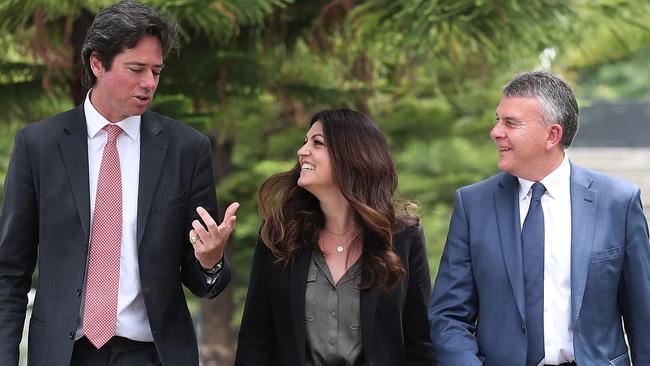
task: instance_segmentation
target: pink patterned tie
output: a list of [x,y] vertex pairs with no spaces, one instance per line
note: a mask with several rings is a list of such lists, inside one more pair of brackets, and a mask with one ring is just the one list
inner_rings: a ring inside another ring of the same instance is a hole
[[84,334],[95,347],[100,348],[115,335],[116,328],[122,230],[122,185],[119,155],[116,146],[116,140],[123,130],[118,125],[110,124],[103,128],[108,134],[107,142],[104,149],[99,175],[91,237],[90,252],[88,264],[83,325]]

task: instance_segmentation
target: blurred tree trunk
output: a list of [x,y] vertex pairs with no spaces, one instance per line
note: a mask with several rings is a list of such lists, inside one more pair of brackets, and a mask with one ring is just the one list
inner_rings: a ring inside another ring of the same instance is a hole
[[[202,366],[229,366],[234,364],[235,331],[232,325],[232,318],[235,308],[232,298],[233,288],[232,283],[215,299],[201,301],[202,329],[202,338],[200,341],[200,353],[202,361]],[[233,250],[227,250],[230,254]]]
[[[235,307],[233,299],[233,284],[231,279],[231,283],[227,286],[225,290],[214,299],[209,300],[201,299],[201,325],[202,335],[200,341],[200,354],[202,361],[202,366],[229,366],[234,364],[234,354],[236,334],[232,322]],[[231,140],[215,131],[208,131],[212,144],[213,173],[218,183],[232,171],[232,158],[233,144]],[[226,247],[226,255],[230,261],[232,257],[234,241],[234,235],[232,235]],[[223,217],[225,210],[230,203],[219,200],[219,223]]]
[[70,41],[72,49],[72,67],[68,74],[67,81],[70,92],[74,105],[78,105],[83,102],[86,92],[81,83],[81,50],[88,30],[95,16],[86,9],[82,8],[81,13],[74,21],[72,25],[73,29],[70,35]]

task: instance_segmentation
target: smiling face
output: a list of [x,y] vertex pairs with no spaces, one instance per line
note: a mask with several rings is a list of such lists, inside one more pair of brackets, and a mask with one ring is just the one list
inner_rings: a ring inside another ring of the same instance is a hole
[[300,176],[297,183],[300,187],[304,188],[318,197],[318,192],[329,190],[335,186],[332,176],[332,163],[325,140],[322,123],[318,120],[312,126],[307,133],[304,144],[298,151],[299,162],[301,167]]
[[144,36],[133,49],[127,49],[116,55],[108,71],[97,57],[91,56],[90,65],[96,79],[91,96],[91,102],[98,112],[111,122],[118,122],[130,116],[142,115],[151,101],[157,88],[160,72],[163,66],[163,59],[161,45],[159,39],[153,36]]
[[537,98],[525,97],[502,97],[496,111],[496,123],[491,132],[491,137],[495,142],[499,151],[499,160],[498,165],[499,169],[518,177],[533,181],[539,181],[561,163],[563,156],[563,151],[559,143],[562,133],[561,127],[557,124],[546,125],[543,120],[540,104]]

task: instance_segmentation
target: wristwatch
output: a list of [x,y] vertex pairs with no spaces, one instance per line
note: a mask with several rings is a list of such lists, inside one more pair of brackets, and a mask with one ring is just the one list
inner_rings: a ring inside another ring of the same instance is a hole
[[214,275],[218,273],[222,270],[224,258],[223,260],[223,256],[222,258],[214,267],[210,269],[206,269],[202,267],[199,263],[199,265],[204,272],[209,275]]

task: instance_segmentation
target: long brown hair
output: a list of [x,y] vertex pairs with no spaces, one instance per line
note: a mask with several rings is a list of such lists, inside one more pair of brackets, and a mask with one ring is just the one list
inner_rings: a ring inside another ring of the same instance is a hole
[[[418,218],[406,211],[398,218],[395,213],[394,196],[397,186],[397,172],[385,136],[371,119],[361,113],[345,109],[322,110],[312,117],[310,125],[318,121],[322,122],[324,136],[332,163],[332,178],[353,210],[355,222],[361,229],[362,250],[361,261],[364,277],[361,287],[368,288],[376,285],[388,290],[405,277],[405,270],[393,246],[394,233],[417,223]],[[317,198],[305,189],[296,185],[300,174],[300,166],[298,162],[291,170],[274,175],[262,184],[259,194],[259,207],[263,222],[260,234],[263,241],[281,264],[287,265],[304,249],[317,247],[320,232],[324,227],[324,217]]]

